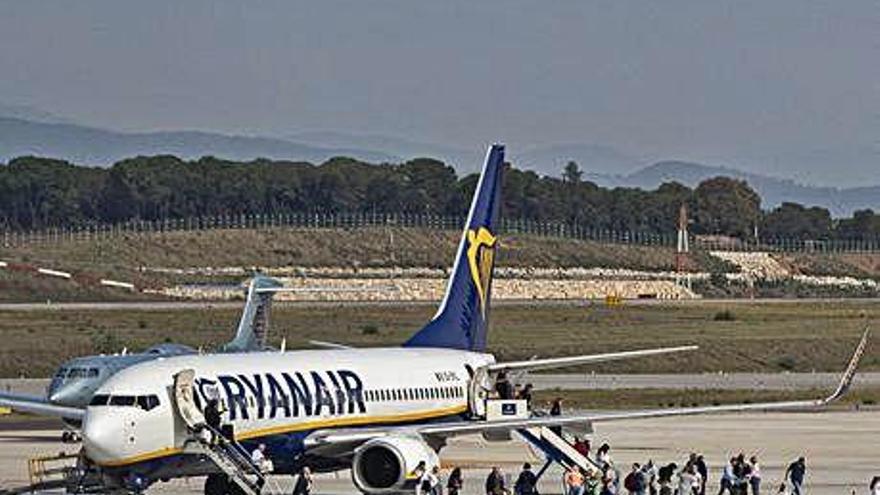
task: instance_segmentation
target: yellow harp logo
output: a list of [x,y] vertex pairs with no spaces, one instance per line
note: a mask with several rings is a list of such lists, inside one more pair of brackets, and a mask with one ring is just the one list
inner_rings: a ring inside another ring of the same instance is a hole
[[488,290],[494,258],[494,249],[497,238],[486,227],[480,227],[477,229],[468,229],[467,234],[468,244],[467,255],[470,273],[473,281],[477,289],[480,302],[481,311],[485,318],[485,310],[486,298]]

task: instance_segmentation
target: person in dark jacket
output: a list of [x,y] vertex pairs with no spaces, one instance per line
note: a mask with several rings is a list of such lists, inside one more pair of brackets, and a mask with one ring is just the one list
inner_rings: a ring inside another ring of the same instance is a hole
[[492,467],[492,470],[486,480],[485,487],[485,491],[486,495],[506,495],[507,491],[505,485],[503,475],[499,467]]
[[706,488],[708,477],[708,467],[704,457],[701,453],[695,457],[694,465],[701,478],[700,483],[700,488],[699,495],[706,495]]
[[521,471],[514,485],[514,493],[517,495],[537,495],[537,476],[532,472],[530,463],[524,463]]
[[295,484],[292,495],[310,495],[313,488],[313,477],[309,467],[305,465],[302,469]]
[[452,470],[446,484],[447,490],[448,495],[460,495],[463,488],[463,478],[461,469],[457,467]]

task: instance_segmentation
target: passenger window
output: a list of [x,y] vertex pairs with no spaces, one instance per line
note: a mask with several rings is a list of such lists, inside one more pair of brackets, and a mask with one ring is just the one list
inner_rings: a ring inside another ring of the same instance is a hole
[[146,411],[150,411],[159,405],[159,401],[158,396],[154,395],[149,395],[145,396],[137,396],[137,403],[138,407]]
[[109,395],[104,394],[94,395],[89,404],[91,406],[106,406],[109,400]]
[[111,396],[109,401],[109,405],[114,406],[135,406],[135,396]]

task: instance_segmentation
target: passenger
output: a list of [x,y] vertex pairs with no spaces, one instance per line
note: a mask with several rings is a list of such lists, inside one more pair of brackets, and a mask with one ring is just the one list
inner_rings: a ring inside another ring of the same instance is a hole
[[463,488],[463,480],[461,468],[457,467],[452,470],[447,482],[446,486],[448,495],[460,495]]
[[418,488],[416,492],[417,494],[426,495],[439,495],[440,480],[439,479],[439,466],[435,466],[430,470],[425,470],[420,478],[418,482]]
[[589,440],[585,438],[577,437],[573,446],[576,451],[585,457],[589,458],[589,453],[591,448]]
[[673,478],[678,467],[675,463],[671,463],[658,469],[658,475],[659,495],[673,495]]
[[[552,402],[550,408],[549,416],[562,416],[562,407],[563,399],[560,397],[556,397]],[[553,426],[549,429],[558,435],[562,435],[562,426]]]
[[725,491],[726,491],[733,495],[733,488],[735,480],[734,467],[737,458],[730,458],[729,462],[724,468],[720,482],[720,487],[718,495],[723,495]]
[[602,484],[602,472],[597,469],[591,469],[585,472],[585,495],[601,495],[603,487]]
[[871,495],[880,495],[880,476],[874,476],[869,486]]
[[736,495],[746,495],[748,487],[748,474],[749,476],[748,466],[745,460],[744,454],[740,453],[735,459],[733,466],[733,470],[734,478],[732,484],[732,492]]
[[695,486],[699,486],[698,480],[696,476],[696,471],[693,464],[687,464],[683,470],[679,474],[679,482],[677,491],[677,495],[695,495]]
[[706,484],[707,486],[709,472],[707,464],[703,455],[699,453],[696,457],[694,464],[696,471],[701,477],[701,483],[699,491],[699,495],[706,495]]
[[304,466],[301,470],[293,490],[292,495],[310,495],[313,488],[314,481],[312,473],[308,466]]
[[205,421],[212,433],[212,439],[215,444],[218,440],[217,435],[219,435],[221,428],[221,415],[219,401],[215,398],[210,398],[207,402],[204,412]]
[[602,468],[602,495],[618,495],[618,476],[616,471],[610,463],[605,463]]
[[486,480],[485,485],[485,489],[486,495],[507,495],[507,491],[503,475],[503,474],[498,466],[492,468],[492,470]]
[[785,478],[791,482],[793,495],[803,495],[803,486],[806,473],[805,458],[801,456],[799,459],[790,464],[785,473]]
[[610,453],[610,444],[604,443],[597,451],[596,456],[596,460],[599,465],[603,466],[606,464],[613,465],[612,459]]
[[566,488],[566,495],[584,495],[584,491],[585,479],[583,474],[578,467],[572,467],[565,473],[564,481]]
[[749,468],[748,481],[752,495],[760,495],[761,475],[761,468],[757,456],[754,455],[749,458]]
[[641,465],[637,463],[634,463],[630,472],[624,480],[624,486],[630,495],[646,495],[646,486],[645,479]]
[[642,477],[643,484],[648,495],[657,495],[656,478],[657,480],[657,469],[653,461],[649,459],[647,463],[642,468],[640,473]]
[[509,380],[506,372],[500,372],[496,378],[495,389],[499,399],[506,400],[511,400],[515,398],[513,386]]
[[537,476],[532,472],[530,463],[524,463],[521,471],[514,485],[514,493],[517,495],[537,495]]
[[251,453],[251,461],[261,472],[265,474],[273,471],[272,461],[266,456],[266,445],[262,443]]
[[421,460],[413,470],[409,477],[411,479],[417,479],[416,483],[415,490],[416,495],[423,495],[421,483],[423,477],[427,471],[426,462]]
[[531,383],[527,383],[519,392],[517,396],[517,399],[526,401],[529,408],[531,408],[532,397],[533,393],[533,386]]

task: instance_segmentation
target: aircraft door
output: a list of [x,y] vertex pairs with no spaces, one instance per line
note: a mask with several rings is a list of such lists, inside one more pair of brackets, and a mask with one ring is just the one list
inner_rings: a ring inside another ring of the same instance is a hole
[[479,418],[485,418],[486,414],[486,401],[492,385],[485,367],[478,367],[471,375],[468,394],[469,408],[472,416]]
[[174,375],[174,400],[178,414],[186,426],[190,429],[197,429],[197,426],[205,424],[205,419],[202,413],[195,404],[194,395],[194,382],[195,372],[191,369],[186,369]]

